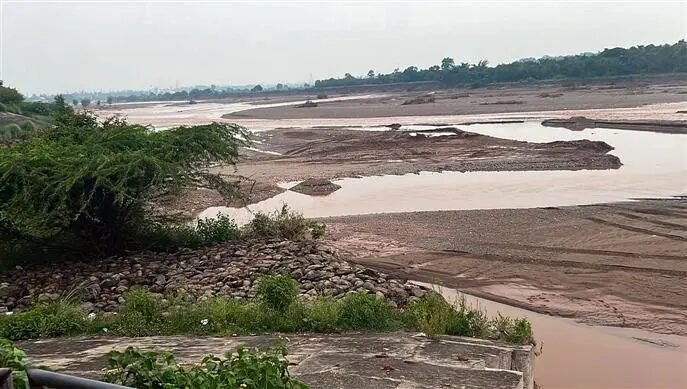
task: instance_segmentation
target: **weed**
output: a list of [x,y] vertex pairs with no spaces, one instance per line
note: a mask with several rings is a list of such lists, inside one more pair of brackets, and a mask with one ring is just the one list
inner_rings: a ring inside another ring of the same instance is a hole
[[260,212],[256,213],[253,220],[247,225],[246,230],[247,234],[257,237],[275,237],[293,240],[300,240],[310,237],[317,238],[322,236],[325,231],[325,227],[320,223],[307,220],[299,213],[292,211],[287,205],[283,205],[281,209],[269,214],[265,214]]
[[280,275],[268,275],[257,280],[256,292],[259,299],[269,307],[278,311],[283,312],[295,301],[299,289],[297,284],[291,277]]
[[387,330],[393,329],[399,325],[396,319],[397,313],[391,305],[385,300],[362,292],[349,295],[341,300],[341,313],[338,324],[345,329]]
[[158,388],[162,387],[207,389],[221,387],[233,388],[288,389],[308,388],[305,384],[291,377],[288,371],[288,361],[284,358],[286,353],[284,348],[271,349],[266,352],[244,347],[237,349],[236,353],[226,353],[226,360],[211,356],[205,357],[201,363],[187,369],[177,363],[172,354],[168,352],[144,352],[129,346],[124,352],[114,351],[108,353],[109,369],[105,376],[105,381],[140,388]]

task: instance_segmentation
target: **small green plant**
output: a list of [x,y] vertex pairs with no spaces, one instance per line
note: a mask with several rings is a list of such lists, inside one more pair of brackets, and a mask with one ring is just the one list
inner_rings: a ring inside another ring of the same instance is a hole
[[10,368],[13,373],[13,384],[14,388],[21,389],[28,388],[28,380],[26,372],[27,367],[25,359],[26,355],[22,350],[14,346],[12,342],[6,339],[0,338],[0,368]]
[[246,227],[247,234],[258,237],[276,237],[293,240],[299,240],[309,237],[318,238],[324,235],[326,226],[323,224],[305,219],[303,215],[290,209],[285,203],[281,209],[269,214],[259,212],[255,214],[253,219]]
[[270,275],[262,277],[257,280],[256,292],[259,299],[267,306],[280,312],[284,312],[295,302],[299,289],[297,282],[288,276],[280,275]]
[[454,309],[440,294],[432,292],[427,294],[424,298],[413,303],[409,307],[408,312],[412,317],[414,326],[416,326],[429,337],[435,337],[442,334],[446,334],[456,313]]
[[285,358],[286,352],[284,348],[274,348],[266,352],[244,347],[237,349],[236,353],[226,353],[226,360],[209,355],[201,363],[191,368],[187,369],[177,363],[172,354],[168,352],[146,352],[130,347],[123,351],[111,351],[108,355],[109,369],[105,376],[105,381],[140,388],[169,388],[210,389],[214,388],[305,389],[307,385],[291,377],[288,371],[288,362]]
[[341,304],[337,303],[331,296],[321,296],[310,305],[306,307],[307,310],[304,318],[306,329],[309,331],[327,333],[335,332],[339,330],[338,324],[342,311]]
[[162,317],[161,316],[162,308],[158,300],[151,293],[144,289],[138,288],[134,288],[126,293],[124,296],[125,301],[120,310],[120,313],[114,325],[114,331],[119,334],[127,336],[143,336],[154,335],[160,331]]
[[10,316],[0,316],[0,338],[16,339],[26,339],[72,335],[88,331],[88,323],[83,311],[76,306],[64,300],[59,300],[52,302],[38,305],[33,309],[29,311],[16,313]]
[[347,296],[341,300],[341,313],[338,324],[345,329],[389,330],[397,326],[397,312],[386,300],[361,292]]
[[226,215],[221,214],[214,218],[199,219],[197,223],[196,229],[202,240],[204,245],[215,244],[237,239],[240,237],[240,231],[233,219]]

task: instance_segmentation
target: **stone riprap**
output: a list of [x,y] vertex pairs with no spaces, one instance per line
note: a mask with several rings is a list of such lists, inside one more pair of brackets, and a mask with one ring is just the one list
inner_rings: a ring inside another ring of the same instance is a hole
[[288,274],[299,283],[301,296],[312,297],[325,294],[340,298],[350,293],[365,292],[387,298],[395,304],[402,305],[410,298],[421,298],[427,290],[402,279],[396,279],[364,266],[350,263],[339,257],[333,247],[314,241],[261,240],[236,242],[198,250],[183,250],[173,253],[160,253],[146,252],[100,260],[20,267],[0,275],[0,306],[8,310],[21,310],[40,302],[46,302],[68,296],[83,305],[84,309],[91,312],[114,312],[124,301],[124,294],[133,287],[142,287],[160,295],[162,299],[171,296],[192,302],[218,296],[246,299],[254,297],[255,280],[264,274]]

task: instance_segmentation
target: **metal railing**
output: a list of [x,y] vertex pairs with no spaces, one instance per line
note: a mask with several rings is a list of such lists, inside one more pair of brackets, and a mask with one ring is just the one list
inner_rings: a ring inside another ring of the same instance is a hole
[[[56,373],[38,369],[27,369],[27,374],[29,382],[29,387],[32,389],[54,388],[55,389],[132,389],[129,387],[107,383],[95,380],[68,375]],[[14,389],[12,373],[11,369],[5,368],[0,368],[0,389]]]

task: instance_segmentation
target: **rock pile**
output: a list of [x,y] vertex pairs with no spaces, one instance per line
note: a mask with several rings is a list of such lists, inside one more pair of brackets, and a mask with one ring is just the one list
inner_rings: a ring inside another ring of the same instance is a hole
[[159,253],[145,252],[123,257],[113,257],[99,261],[33,266],[14,270],[0,275],[0,305],[10,310],[24,309],[38,302],[44,302],[68,296],[83,303],[84,309],[93,312],[116,311],[124,301],[123,295],[134,286],[144,287],[164,298],[169,297],[182,298],[191,302],[219,296],[245,299],[254,297],[255,280],[265,274],[288,274],[299,283],[301,295],[305,297],[326,294],[339,298],[351,293],[362,291],[386,298],[400,306],[410,299],[423,296],[427,290],[404,280],[393,279],[382,273],[341,259],[332,248],[321,243],[310,241],[299,242],[280,240],[257,241],[237,242],[199,250],[184,250],[174,253]]

